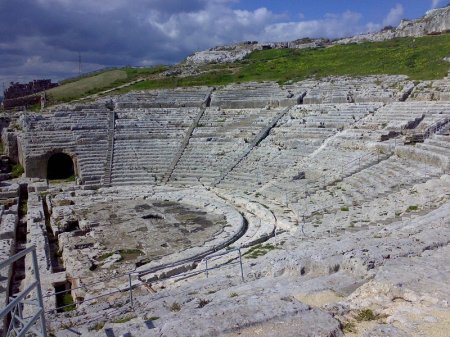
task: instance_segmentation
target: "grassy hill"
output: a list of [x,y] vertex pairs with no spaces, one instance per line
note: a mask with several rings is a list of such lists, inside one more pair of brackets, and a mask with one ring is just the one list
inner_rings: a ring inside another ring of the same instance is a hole
[[116,91],[121,93],[137,90],[202,85],[216,86],[239,82],[274,80],[283,83],[289,81],[296,81],[312,77],[319,78],[330,76],[362,76],[382,74],[395,75],[406,75],[415,80],[427,80],[443,78],[447,75],[450,69],[450,63],[443,60],[450,52],[450,34],[434,36],[427,36],[419,38],[402,38],[381,42],[369,42],[360,44],[338,45],[326,48],[305,50],[291,49],[278,49],[255,51],[243,60],[232,64],[213,64],[201,66],[197,75],[182,77],[176,75],[172,76],[156,76],[167,67],[141,68],[137,69],[131,68],[110,71],[63,85],[50,91],[54,101],[67,101],[119,86],[140,77],[146,80]]
[[79,78],[81,79],[66,82],[62,81],[62,85],[47,91],[47,92],[52,103],[65,102],[90,95],[134,81],[139,78],[155,74],[166,69],[166,67],[158,66],[157,67],[147,68],[126,68],[110,70],[87,77]]

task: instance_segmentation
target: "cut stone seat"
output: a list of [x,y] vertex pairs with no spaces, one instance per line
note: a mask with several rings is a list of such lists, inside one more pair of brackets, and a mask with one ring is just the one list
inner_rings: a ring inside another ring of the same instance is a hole
[[382,193],[388,190],[393,186],[392,181],[386,178],[379,176],[374,176],[374,170],[369,170],[363,174],[358,175],[358,174],[353,175],[350,179],[346,180],[347,184],[354,186],[354,189],[348,191],[352,193],[355,191],[364,191],[363,195],[366,195],[369,188],[371,190],[369,195],[377,195]]
[[103,175],[105,169],[105,165],[103,164],[97,164],[99,165],[93,164],[87,164],[85,165],[80,165],[80,171],[81,171],[80,175],[84,175],[85,174],[101,176]]
[[292,132],[281,131],[277,130],[273,130],[273,136],[279,138],[287,140],[288,139],[309,139],[314,138],[323,139],[327,138],[336,133],[337,129],[317,128],[319,129],[311,128],[305,128],[305,129]]
[[83,176],[79,177],[86,183],[87,182],[96,182],[100,181],[100,178],[98,176],[92,175],[85,175],[87,176]]
[[121,165],[113,165],[112,175],[121,175],[132,174],[133,171],[140,171],[158,173],[164,173],[168,170],[168,165],[163,163],[162,165],[157,165],[151,162],[152,161],[147,162],[141,161],[138,162],[134,161],[129,161]]
[[175,177],[181,177],[179,176],[192,177],[201,176],[213,178],[217,176],[220,172],[219,169],[215,170],[211,168],[204,168],[206,169],[199,168],[195,170],[193,170],[186,168],[188,169],[182,170],[184,169],[180,169],[173,173],[174,178]]
[[144,184],[149,185],[154,185],[158,182],[155,181],[155,179],[146,179],[142,178],[135,180],[131,180],[117,181],[115,180],[110,183],[114,186],[119,186],[136,185],[140,185]]
[[45,143],[63,143],[74,142],[73,138],[67,135],[68,134],[64,135],[58,137],[53,134],[50,134],[46,135],[41,135],[38,137],[30,137],[25,139],[30,143],[28,144]]
[[441,141],[450,142],[450,136],[446,135],[438,135],[440,134],[436,135],[433,137],[437,140]]
[[116,140],[115,144],[115,148],[114,150],[118,153],[122,153],[120,152],[126,153],[132,151],[137,151],[141,150],[146,151],[153,150],[171,150],[169,149],[175,150],[179,148],[180,144],[179,140],[175,140],[173,139],[169,140],[163,139],[158,139],[160,140],[155,140],[147,142],[142,142],[136,143]]
[[100,143],[96,146],[95,144],[84,144],[78,145],[76,146],[76,150],[75,152],[81,157],[89,158],[90,157],[94,157],[99,154],[104,153],[108,148],[108,144],[106,143]]
[[100,147],[100,148],[89,150],[90,149],[84,150],[82,150],[78,149],[74,151],[77,157],[77,161],[80,162],[88,162],[92,160],[100,161],[98,160],[103,157],[104,157],[105,152],[109,149],[106,147]]
[[112,174],[111,177],[113,181],[123,181],[141,179],[141,178],[146,179],[154,178],[161,175],[164,172],[155,172],[143,170],[135,170],[131,169],[127,171],[126,171],[116,174]]
[[181,186],[179,185],[188,186],[189,184],[196,185],[205,185],[210,186],[214,182],[215,178],[203,177],[204,176],[200,176],[196,177],[174,177],[174,179],[170,181],[171,184]]
[[154,183],[160,180],[161,176],[160,174],[142,173],[143,174],[135,175],[129,175],[125,177],[121,176],[112,176],[110,181],[114,184],[121,183],[133,182],[137,182],[141,181],[143,183],[147,182]]
[[430,143],[428,141],[424,143],[420,143],[416,144],[416,147],[422,150],[439,154],[446,156],[450,159],[450,143],[445,143],[446,146],[442,146],[439,144],[433,143],[435,144]]
[[151,154],[146,153],[145,155],[141,153],[130,153],[126,154],[122,153],[116,153],[115,158],[113,164],[115,168],[121,167],[125,167],[131,163],[148,163],[152,165],[161,165],[168,166],[167,160],[174,156],[169,155],[163,156],[159,156],[155,153]]

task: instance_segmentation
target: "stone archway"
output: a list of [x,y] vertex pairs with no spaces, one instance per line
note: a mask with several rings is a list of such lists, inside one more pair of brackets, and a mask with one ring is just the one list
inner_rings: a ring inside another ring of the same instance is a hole
[[48,160],[47,165],[47,179],[51,180],[58,179],[67,179],[75,175],[74,164],[72,158],[68,155],[62,152],[58,152],[51,155]]

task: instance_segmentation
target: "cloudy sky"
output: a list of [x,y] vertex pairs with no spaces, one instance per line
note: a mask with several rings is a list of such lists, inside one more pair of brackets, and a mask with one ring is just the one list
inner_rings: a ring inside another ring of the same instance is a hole
[[38,0],[0,0],[0,85],[15,81],[28,81],[35,78],[50,78],[57,80],[77,75],[79,53],[82,60],[82,70],[86,72],[105,67],[130,65],[144,66],[179,62],[194,51],[202,50],[218,45],[248,40],[269,41],[286,41],[304,37],[321,37],[336,38],[379,29],[387,25],[397,25],[402,18],[418,18],[431,8],[446,4],[447,0],[259,0]]

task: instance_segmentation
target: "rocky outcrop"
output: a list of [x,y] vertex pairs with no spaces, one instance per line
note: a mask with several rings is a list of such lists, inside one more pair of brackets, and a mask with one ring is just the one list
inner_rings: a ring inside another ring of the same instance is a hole
[[[379,32],[364,34],[338,40],[333,43],[326,39],[314,39],[304,38],[289,42],[279,42],[263,43],[255,41],[248,41],[230,45],[216,47],[203,51],[196,52],[190,56],[185,60],[184,64],[188,66],[196,66],[204,64],[219,63],[232,63],[243,59],[255,50],[292,48],[297,49],[318,48],[334,44],[344,44],[366,42],[364,41],[377,42],[402,37],[417,37],[427,35],[435,35],[450,32],[450,6],[447,7],[431,10],[426,13],[424,17],[414,20],[402,20],[398,28],[386,27]],[[186,69],[180,70],[182,74],[186,73]],[[167,75],[174,75],[170,73]]]
[[359,35],[337,41],[336,44],[343,44],[364,42],[367,41],[374,42],[387,40],[395,38],[406,37],[418,37],[426,35],[438,35],[444,33],[448,33],[450,30],[450,6],[447,7],[431,10],[426,13],[424,17],[414,20],[402,20],[397,28],[386,28],[379,32]]
[[197,52],[188,57],[184,62],[188,65],[197,65],[215,63],[232,63],[244,59],[247,55],[256,50],[275,49],[283,49],[287,48],[296,49],[305,49],[322,47],[330,43],[328,39],[314,39],[304,38],[289,42],[278,42],[262,43],[255,41],[249,41],[231,45],[214,47],[205,51]]

